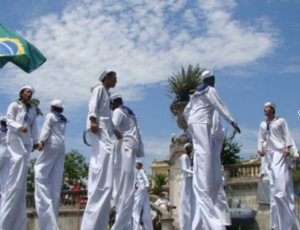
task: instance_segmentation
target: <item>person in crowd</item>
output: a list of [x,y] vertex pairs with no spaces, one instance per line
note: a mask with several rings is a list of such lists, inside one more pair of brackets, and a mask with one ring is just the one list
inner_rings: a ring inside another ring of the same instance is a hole
[[134,168],[136,157],[144,157],[144,149],[140,131],[137,122],[137,117],[131,109],[123,104],[123,100],[121,94],[118,93],[111,96],[111,105],[113,112],[113,123],[116,129],[120,131],[123,137],[123,138],[117,141],[115,148],[114,173],[113,188],[113,197],[116,209],[116,220],[111,230],[132,230],[133,226],[132,219],[132,215],[134,203]]
[[136,160],[135,167],[138,171],[136,176],[136,180],[138,185],[138,188],[135,194],[133,213],[132,218],[133,216],[133,230],[140,230],[141,228],[140,220],[141,218],[141,213],[143,209],[143,213],[142,217],[144,225],[145,230],[153,230],[153,226],[150,207],[150,202],[148,192],[149,187],[150,187],[148,179],[145,170],[141,167],[143,167],[143,162],[140,160]]
[[81,225],[81,230],[106,230],[109,219],[110,205],[110,201],[112,196],[113,178],[113,161],[114,157],[113,150],[113,145],[111,139],[112,134],[114,133],[118,140],[122,138],[121,134],[114,126],[112,120],[110,106],[110,95],[109,90],[115,87],[117,80],[116,72],[110,70],[106,70],[100,75],[99,79],[100,83],[91,89],[91,95],[89,100],[87,122],[87,129],[90,136],[92,152],[90,158],[88,185],[88,199]]
[[12,102],[9,106],[7,112],[7,123],[8,127],[7,136],[7,143],[8,149],[11,154],[11,166],[9,176],[6,185],[6,196],[2,204],[1,216],[2,218],[2,230],[26,230],[26,220],[27,216],[26,209],[26,186],[28,166],[31,151],[35,150],[39,147],[38,140],[39,137],[37,123],[37,113],[34,107],[29,103],[34,93],[34,88],[28,85],[25,85],[21,87],[19,95],[20,96],[19,100]]
[[41,131],[38,150],[42,151],[37,160],[34,166],[35,186],[35,204],[39,222],[39,230],[59,230],[57,221],[59,210],[61,187],[61,183],[63,176],[65,157],[65,136],[66,124],[68,121],[62,113],[64,110],[64,106],[60,100],[52,100],[50,108],[50,113],[46,116],[44,124]]
[[181,176],[181,189],[179,207],[179,219],[180,229],[183,230],[191,230],[192,228],[192,224],[194,212],[194,204],[193,206],[194,201],[193,186],[192,181],[193,175],[191,158],[191,154],[193,150],[193,147],[191,143],[186,143],[183,148],[185,152],[184,152],[180,158]]

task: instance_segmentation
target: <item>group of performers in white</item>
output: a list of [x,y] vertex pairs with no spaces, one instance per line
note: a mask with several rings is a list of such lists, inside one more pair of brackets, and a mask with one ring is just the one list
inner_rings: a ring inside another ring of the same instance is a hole
[[[109,90],[115,87],[117,80],[116,72],[106,69],[99,77],[100,83],[92,88],[88,106],[87,127],[87,134],[90,138],[91,148],[88,182],[88,199],[81,225],[81,230],[107,230],[110,210],[110,200],[114,200],[116,211],[115,221],[112,230],[141,230],[141,218],[145,230],[153,230],[148,191],[150,185],[142,161],[136,158],[144,157],[144,147],[136,116],[132,110],[123,104],[123,100],[120,94],[110,95]],[[59,230],[57,222],[59,210],[59,203],[65,156],[65,132],[68,119],[62,114],[64,107],[60,100],[51,101],[50,113],[46,117],[40,136],[37,127],[37,112],[30,102],[35,89],[30,85],[21,86],[18,100],[9,105],[6,116],[1,117],[0,148],[1,199],[0,206],[0,230],[26,230],[26,180],[30,153],[35,150],[41,151],[34,167],[35,185],[35,201],[40,230]],[[184,154],[180,157],[181,173],[181,195],[179,207],[180,230],[225,230],[227,225],[231,225],[230,213],[224,190],[225,180],[220,154],[225,135],[220,120],[221,116],[240,134],[240,129],[234,121],[229,111],[219,97],[215,88],[215,73],[207,70],[201,74],[202,85],[196,89],[184,111],[192,141],[184,145]],[[286,162],[291,153],[290,148],[296,148],[285,120],[275,116],[276,107],[274,103],[266,103],[264,109],[267,120],[261,123],[259,132],[258,151],[266,163],[262,173],[267,175],[270,182],[270,229],[300,230],[295,209],[292,174]],[[114,133],[117,140],[114,146],[111,137]],[[193,165],[190,155],[194,150]],[[295,161],[300,156],[294,151]],[[134,167],[138,170],[136,176]]]

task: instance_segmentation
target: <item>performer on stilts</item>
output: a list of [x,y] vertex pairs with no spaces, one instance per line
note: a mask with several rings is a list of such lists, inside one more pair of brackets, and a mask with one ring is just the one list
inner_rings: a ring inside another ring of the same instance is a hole
[[51,103],[50,112],[46,117],[40,136],[38,150],[43,152],[38,157],[34,166],[35,186],[35,204],[39,222],[39,230],[59,230],[57,220],[59,212],[60,195],[63,176],[65,157],[65,136],[66,124],[68,121],[62,114],[64,107],[60,100],[53,100]]
[[142,217],[144,225],[144,229],[147,230],[153,230],[153,226],[151,214],[150,203],[148,192],[149,187],[150,187],[148,179],[145,170],[141,167],[143,167],[143,162],[140,160],[136,160],[135,168],[138,170],[136,178],[136,182],[138,186],[138,188],[135,194],[135,201],[133,211],[133,230],[141,230],[141,223],[140,225],[141,213],[143,209],[143,213]]
[[117,77],[115,72],[111,70],[106,70],[100,75],[99,79],[100,83],[90,90],[92,91],[89,102],[89,109],[87,123],[88,134],[90,136],[92,151],[90,158],[88,185],[88,199],[81,225],[81,230],[107,230],[107,226],[109,221],[110,203],[112,195],[113,179],[113,145],[110,137],[114,134],[119,139],[123,138],[121,134],[114,126],[112,120],[110,106],[110,98],[109,89],[114,88],[117,82]]
[[113,197],[116,209],[116,220],[111,230],[133,230],[132,216],[134,201],[134,194],[135,196],[134,187],[135,175],[134,168],[136,157],[144,157],[144,149],[140,131],[137,122],[137,118],[132,110],[123,104],[123,100],[121,94],[113,94],[111,98],[113,114],[113,123],[115,128],[119,130],[123,137],[123,138],[117,141],[115,148],[114,170],[113,189]]
[[2,218],[2,230],[26,230],[26,220],[27,216],[26,209],[26,191],[28,166],[31,152],[38,148],[38,129],[36,120],[37,116],[37,113],[35,109],[30,103],[34,91],[33,87],[26,85],[22,86],[19,94],[20,98],[16,101],[11,103],[8,108],[7,115],[7,123],[8,127],[7,138],[7,144],[9,151],[11,154],[11,166],[9,176],[6,185],[6,197],[2,204],[1,216]]
[[240,133],[240,129],[234,122],[232,117],[224,104],[219,97],[214,87],[215,81],[214,73],[210,71],[204,71],[201,76],[202,83],[204,84],[197,88],[194,94],[190,98],[190,100],[184,111],[184,114],[189,127],[189,130],[193,138],[194,154],[193,181],[193,187],[197,202],[195,216],[193,220],[192,229],[194,230],[201,229],[205,225],[208,229],[219,230],[225,230],[225,227],[219,218],[215,209],[214,205],[216,201],[219,189],[221,185],[221,176],[218,176],[215,181],[214,175],[221,175],[221,168],[214,169],[213,166],[214,157],[213,159],[212,140],[211,130],[212,128],[212,122],[214,111],[217,110],[221,116]]
[[[290,134],[287,122],[282,118],[275,116],[276,106],[273,102],[267,102],[264,107],[264,112],[267,118],[266,121],[261,122],[259,131],[258,142],[258,152],[261,156],[265,156],[268,172],[268,177],[270,181],[270,228],[273,229],[298,230],[300,229],[295,206],[293,181],[292,176],[292,172],[287,163],[291,153],[291,149],[296,147]],[[294,154],[295,161],[297,161],[299,157],[297,150]],[[265,141],[266,145],[265,150],[263,145]]]

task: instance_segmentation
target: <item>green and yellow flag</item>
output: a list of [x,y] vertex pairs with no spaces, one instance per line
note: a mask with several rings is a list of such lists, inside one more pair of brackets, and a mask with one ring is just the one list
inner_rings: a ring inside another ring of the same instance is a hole
[[29,73],[33,71],[42,65],[46,60],[43,54],[33,45],[21,37],[10,30],[6,28],[0,23],[0,69],[9,62],[12,62],[26,72]]

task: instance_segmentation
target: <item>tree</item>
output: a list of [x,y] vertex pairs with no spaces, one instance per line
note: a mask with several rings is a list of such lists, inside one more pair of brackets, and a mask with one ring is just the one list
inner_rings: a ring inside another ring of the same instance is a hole
[[39,116],[43,116],[43,114],[40,108],[39,107],[40,102],[39,99],[32,98],[30,101],[30,103],[35,109],[38,117]]
[[153,189],[153,193],[156,195],[159,195],[163,190],[163,184],[164,186],[167,182],[167,175],[165,174],[156,174],[153,178],[154,183],[155,185]]
[[[88,177],[88,165],[85,161],[85,157],[80,153],[76,150],[72,150],[66,154],[64,172],[64,177],[68,184],[72,184],[73,180],[80,181],[83,179]],[[84,183],[80,185],[83,187],[85,187]]]
[[237,143],[233,141],[237,132],[235,129],[234,129],[231,135],[227,136],[227,133],[225,136],[224,142],[222,148],[221,155],[221,159],[222,165],[237,164],[242,158],[238,155],[241,150],[241,148],[242,146]]
[[200,84],[201,86],[201,81],[200,77],[203,71],[199,66],[198,64],[194,67],[191,65],[189,65],[187,71],[182,67],[181,66],[181,71],[178,71],[168,78],[168,87],[163,90],[165,90],[171,94],[167,95],[172,98],[172,95],[175,94],[174,102],[188,102],[189,100],[189,96],[191,93],[191,91],[195,90]]
[[29,193],[33,193],[34,191],[34,182],[35,184],[34,177],[34,164],[35,164],[37,160],[38,159],[34,158],[32,160],[31,158],[28,169],[27,182],[27,192]]

